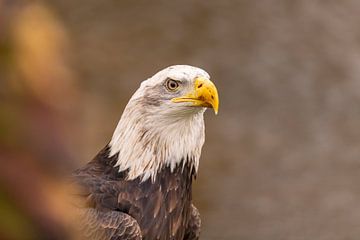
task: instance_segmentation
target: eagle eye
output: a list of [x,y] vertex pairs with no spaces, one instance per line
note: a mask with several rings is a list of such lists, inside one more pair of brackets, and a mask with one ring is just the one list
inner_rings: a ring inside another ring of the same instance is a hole
[[179,82],[175,80],[168,78],[166,81],[165,85],[168,90],[174,92],[172,91],[176,91],[179,87]]

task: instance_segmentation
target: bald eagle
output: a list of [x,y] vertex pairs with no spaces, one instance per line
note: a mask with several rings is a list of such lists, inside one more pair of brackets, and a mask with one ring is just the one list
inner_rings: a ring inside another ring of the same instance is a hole
[[215,86],[210,80],[208,73],[199,68],[186,65],[175,65],[162,70],[143,82],[128,102],[110,142],[96,155],[94,159],[74,173],[75,180],[80,186],[79,196],[84,200],[84,205],[81,209],[83,233],[86,239],[108,240],[137,239],[198,239],[200,231],[200,218],[198,210],[192,203],[192,182],[197,173],[201,151],[204,141],[204,121],[203,114],[207,108],[213,108],[217,114],[219,102],[217,90]]

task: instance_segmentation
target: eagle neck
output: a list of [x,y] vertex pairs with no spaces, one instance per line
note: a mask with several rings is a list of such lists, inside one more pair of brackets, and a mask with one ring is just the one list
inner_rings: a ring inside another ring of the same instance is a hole
[[115,167],[119,167],[120,172],[127,170],[127,179],[133,179],[140,177],[144,181],[150,178],[154,181],[159,171],[164,167],[170,167],[172,172],[178,165],[189,163],[196,173],[198,168],[201,151],[204,141],[204,121],[203,117],[204,109],[187,115],[176,116],[166,116],[160,112],[156,113],[149,111],[143,111],[144,108],[133,106],[134,102],[129,102],[117,126],[109,145],[110,149],[109,157],[117,156]]

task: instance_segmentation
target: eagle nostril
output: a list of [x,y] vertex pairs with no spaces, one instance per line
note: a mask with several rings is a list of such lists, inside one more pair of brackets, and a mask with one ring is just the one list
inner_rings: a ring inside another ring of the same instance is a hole
[[203,83],[199,84],[198,88],[200,88],[204,85],[202,84]]

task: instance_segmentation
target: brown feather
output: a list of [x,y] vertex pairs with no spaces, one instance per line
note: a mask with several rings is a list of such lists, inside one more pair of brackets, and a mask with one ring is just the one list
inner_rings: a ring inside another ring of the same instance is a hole
[[181,162],[172,172],[170,167],[164,166],[157,174],[155,180],[149,179],[142,182],[141,177],[131,180],[126,180],[126,172],[118,172],[118,168],[114,166],[116,156],[109,158],[108,153],[109,149],[106,148],[97,155],[95,159],[74,174],[82,189],[82,196],[87,199],[86,203],[87,215],[91,215],[88,221],[84,223],[87,227],[88,235],[93,236],[98,235],[99,239],[127,239],[120,236],[124,236],[139,237],[134,235],[138,226],[141,231],[142,239],[164,239],[183,240],[185,236],[188,239],[198,239],[189,237],[198,237],[197,231],[200,226],[193,217],[199,217],[193,213],[194,209],[191,203],[192,196],[191,186],[194,172],[190,164]]

